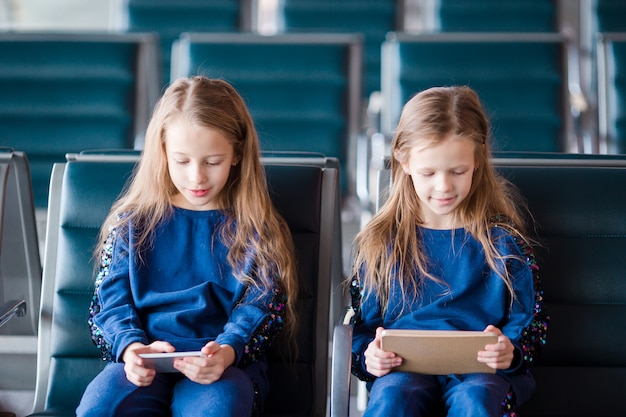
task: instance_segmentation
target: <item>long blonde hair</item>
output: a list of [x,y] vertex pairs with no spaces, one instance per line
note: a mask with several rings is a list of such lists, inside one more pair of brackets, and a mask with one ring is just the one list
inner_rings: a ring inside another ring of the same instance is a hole
[[392,184],[387,201],[378,212],[355,238],[355,259],[353,272],[363,287],[364,296],[376,296],[384,313],[387,309],[392,283],[396,281],[402,290],[404,306],[417,299],[424,279],[430,279],[440,282],[442,277],[437,277],[428,272],[428,263],[417,234],[417,227],[423,223],[420,204],[410,176],[405,173],[401,165],[408,160],[410,151],[416,146],[443,141],[453,135],[471,139],[475,145],[475,161],[476,165],[469,194],[456,210],[455,215],[468,232],[478,240],[483,247],[488,264],[504,281],[513,299],[513,288],[506,270],[502,266],[502,256],[498,254],[490,233],[494,218],[506,219],[504,226],[513,233],[523,234],[524,217],[521,210],[522,202],[514,187],[494,170],[490,161],[491,151],[489,142],[490,124],[477,95],[471,88],[463,86],[435,87],[418,93],[405,104],[392,144],[391,166]]
[[[289,228],[273,205],[268,193],[265,172],[260,162],[260,153],[258,137],[251,116],[243,99],[228,82],[203,76],[175,80],[166,90],[156,106],[146,132],[144,149],[127,190],[114,204],[100,231],[100,242],[96,250],[97,257],[101,252],[111,227],[120,226],[132,221],[139,233],[136,237],[138,253],[150,247],[151,231],[173,212],[172,197],[178,193],[169,175],[165,146],[165,138],[169,123],[183,115],[184,119],[200,126],[216,129],[222,132],[234,148],[234,158],[240,162],[232,167],[226,184],[220,195],[221,202],[229,214],[227,222],[221,230],[221,236],[229,249],[228,260],[235,276],[239,281],[266,289],[271,288],[273,279],[279,277],[280,283],[288,298],[285,322],[286,330],[293,332],[296,324],[294,304],[297,298],[297,282],[295,252]],[[251,253],[255,255],[257,277],[244,275],[244,264]]]

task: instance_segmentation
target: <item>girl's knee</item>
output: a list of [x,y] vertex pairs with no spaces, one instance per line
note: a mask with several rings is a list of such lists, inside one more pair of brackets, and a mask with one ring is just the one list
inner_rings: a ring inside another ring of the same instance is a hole
[[472,410],[472,415],[484,417],[493,417],[502,415],[502,403],[505,399],[510,388],[510,384],[503,378],[496,375],[486,374],[484,375],[471,375],[466,378],[448,385],[444,397],[449,416],[466,415],[467,410]]
[[430,415],[439,408],[441,392],[435,377],[402,372],[393,372],[377,379],[371,387],[369,403],[365,415],[370,416],[405,415],[419,416],[424,415]]
[[91,381],[84,392],[76,412],[78,417],[82,417],[95,416],[102,417],[116,414],[116,410],[119,404],[129,395],[138,388],[130,383],[126,378],[122,363],[110,363]]
[[233,367],[228,367],[219,381],[206,385],[198,384],[189,380],[182,381],[176,386],[172,402],[172,410],[173,416],[221,416],[226,417],[249,416],[252,410],[255,394],[254,385],[248,376],[240,369]]

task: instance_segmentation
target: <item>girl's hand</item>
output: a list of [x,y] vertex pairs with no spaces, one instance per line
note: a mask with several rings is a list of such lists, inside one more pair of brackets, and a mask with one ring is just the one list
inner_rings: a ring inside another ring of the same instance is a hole
[[504,370],[510,367],[514,357],[514,346],[508,337],[504,335],[500,329],[492,325],[488,325],[484,331],[487,332],[493,332],[498,334],[498,341],[494,344],[489,344],[485,346],[485,350],[478,352],[477,360],[488,365],[490,368]]
[[127,379],[136,386],[150,386],[156,375],[156,370],[145,367],[144,361],[139,355],[139,353],[151,353],[172,352],[176,350],[169,342],[159,341],[155,341],[149,345],[145,345],[139,342],[132,343],[126,347],[122,356],[124,364],[124,369]]
[[200,351],[206,356],[200,357],[187,357],[174,360],[174,367],[194,382],[201,384],[210,384],[220,379],[226,368],[233,364],[235,360],[235,351],[230,345],[220,345],[213,340],[204,346]]
[[381,335],[384,328],[380,327],[376,329],[376,334],[375,338],[368,346],[368,347],[364,353],[366,369],[370,374],[379,377],[384,376],[390,372],[392,368],[399,366],[402,362],[402,358],[392,352],[388,352],[381,349]]

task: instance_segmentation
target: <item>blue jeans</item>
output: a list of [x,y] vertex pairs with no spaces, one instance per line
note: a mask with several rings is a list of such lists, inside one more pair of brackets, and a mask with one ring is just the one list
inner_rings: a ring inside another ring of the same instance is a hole
[[151,385],[146,387],[137,387],[126,379],[123,363],[111,363],[89,384],[76,411],[78,417],[92,416],[97,417],[151,416],[158,417],[230,416],[237,417],[250,416],[255,395],[255,389],[250,374],[246,371],[259,371],[254,364],[244,370],[234,367],[227,368],[221,379],[211,384],[204,385],[193,382],[180,373],[158,373]]
[[[446,415],[450,417],[466,416],[479,417],[502,417],[502,402],[511,388],[511,382],[506,378],[498,374],[477,374],[438,376],[425,375],[403,372],[393,372],[375,380],[371,385],[369,402],[363,417],[384,417],[395,415],[417,417]],[[514,385],[531,385],[524,392],[531,392],[535,382],[529,374],[512,378],[519,379]],[[519,400],[525,401],[526,397]]]

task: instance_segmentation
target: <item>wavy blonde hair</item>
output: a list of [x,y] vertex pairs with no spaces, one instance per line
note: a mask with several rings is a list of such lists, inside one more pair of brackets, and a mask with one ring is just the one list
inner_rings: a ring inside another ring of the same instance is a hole
[[[265,289],[271,288],[275,277],[279,277],[280,283],[288,298],[285,325],[290,334],[294,332],[296,324],[295,305],[298,290],[294,247],[288,226],[273,205],[268,192],[265,171],[260,162],[260,151],[258,137],[249,110],[239,93],[226,81],[199,76],[175,80],[166,90],[156,105],[146,132],[144,149],[128,188],[114,204],[100,231],[100,243],[95,252],[97,256],[101,253],[110,228],[122,226],[132,221],[139,233],[136,237],[138,253],[150,247],[151,231],[173,212],[172,199],[178,192],[169,175],[165,146],[166,133],[170,122],[181,117],[195,125],[220,130],[234,148],[234,158],[240,162],[232,167],[226,184],[220,195],[221,204],[230,215],[220,234],[229,249],[228,260],[238,281]],[[243,273],[245,260],[252,252],[255,256],[257,274],[254,278]],[[126,214],[120,218],[119,213]]]
[[414,147],[440,143],[452,135],[471,139],[475,145],[475,162],[477,167],[473,174],[472,183],[469,193],[454,214],[469,233],[478,240],[484,249],[488,264],[504,281],[513,299],[513,288],[502,259],[495,247],[490,233],[494,218],[506,218],[507,230],[522,235],[524,222],[521,208],[523,203],[515,188],[495,171],[490,161],[491,151],[489,142],[490,124],[478,96],[471,88],[464,86],[430,88],[415,95],[404,106],[392,143],[391,167],[392,175],[392,185],[386,202],[371,220],[355,238],[355,258],[353,273],[363,286],[364,296],[377,296],[384,314],[387,310],[392,282],[397,281],[403,293],[403,308],[419,298],[423,280],[428,279],[443,282],[442,277],[437,277],[428,272],[428,262],[417,233],[417,227],[423,223],[421,206],[410,176],[403,171],[402,164],[407,162],[411,151]]

